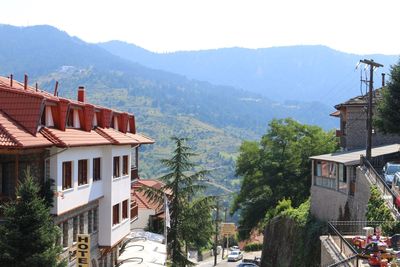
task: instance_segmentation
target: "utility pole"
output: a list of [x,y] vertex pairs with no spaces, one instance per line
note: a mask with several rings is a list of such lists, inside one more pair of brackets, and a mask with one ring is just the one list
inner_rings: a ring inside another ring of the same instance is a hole
[[[222,254],[221,258],[222,260],[224,259],[225,245],[224,238],[228,241],[229,236],[227,235],[223,235],[222,244]],[[224,221],[226,224],[227,220],[227,207],[225,207],[224,210]]]
[[371,60],[364,59],[359,61],[370,66],[370,71],[369,88],[368,98],[367,117],[367,130],[366,151],[366,158],[369,160],[371,160],[372,136],[372,117],[373,113],[372,108],[372,101],[373,81],[373,75],[374,67],[378,68],[379,67],[383,67],[383,65],[375,62],[371,59]]
[[217,264],[217,253],[218,235],[218,229],[219,211],[219,201],[217,198],[216,203],[216,211],[215,228],[215,232],[214,249],[214,266],[218,265]]

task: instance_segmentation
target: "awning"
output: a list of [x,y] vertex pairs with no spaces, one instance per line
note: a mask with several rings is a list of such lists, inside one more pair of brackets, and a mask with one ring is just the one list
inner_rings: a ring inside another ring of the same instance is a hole
[[153,233],[138,230],[131,232],[127,239],[127,243],[122,253],[118,258],[118,266],[121,267],[136,267],[140,266],[159,267],[164,266],[166,261],[166,248],[165,244],[162,244],[163,236]]
[[[310,157],[310,159],[317,160],[329,161],[334,162],[341,163],[345,165],[356,165],[360,164],[360,156],[362,155],[366,156],[366,152],[365,148],[360,150],[356,150],[343,152],[338,152],[334,153],[315,156]],[[400,151],[400,144],[394,144],[390,145],[372,148],[371,153],[371,157],[377,157],[381,156],[395,153]]]
[[340,116],[340,112],[341,111],[337,110],[333,112],[328,115],[335,117],[339,117]]

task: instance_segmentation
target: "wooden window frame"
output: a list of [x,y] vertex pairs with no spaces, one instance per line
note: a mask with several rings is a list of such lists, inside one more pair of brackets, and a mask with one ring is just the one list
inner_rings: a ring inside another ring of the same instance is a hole
[[121,176],[120,167],[120,156],[116,156],[114,157],[113,158],[113,178],[117,178]]
[[99,157],[97,158],[93,158],[93,181],[97,181],[101,180],[101,158]]
[[65,190],[72,188],[72,161],[66,161],[62,163],[62,189]]
[[128,218],[128,200],[124,200],[122,203],[122,220],[124,220]]
[[88,160],[86,159],[80,159],[82,160],[78,160],[78,186],[88,184]]
[[124,155],[122,158],[123,163],[122,166],[123,164],[122,169],[122,175],[128,175],[129,173],[129,157],[128,155]]
[[113,205],[112,216],[112,225],[116,225],[120,223],[120,203],[116,203],[118,204]]

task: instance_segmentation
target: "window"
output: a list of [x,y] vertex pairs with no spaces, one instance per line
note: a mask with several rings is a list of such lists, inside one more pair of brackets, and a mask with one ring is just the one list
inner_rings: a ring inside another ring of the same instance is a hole
[[68,247],[68,221],[64,221],[66,222],[63,222],[62,226],[64,227],[62,229],[63,233],[63,238],[62,236],[63,243],[63,247]]
[[119,130],[118,121],[118,116],[113,116],[111,125],[113,129],[114,128],[115,130]]
[[63,162],[62,167],[62,189],[64,190],[68,189],[72,187],[72,162],[70,161],[66,161],[68,162]]
[[93,212],[94,211],[90,210],[88,212],[88,232],[90,235],[93,231]]
[[93,180],[96,181],[101,180],[101,165],[100,158],[94,158],[93,161]]
[[73,242],[76,242],[77,241],[78,229],[78,218],[77,216],[73,218]]
[[113,158],[113,175],[114,179],[115,177],[119,177],[120,175],[120,158],[121,157],[117,156]]
[[74,127],[73,114],[74,113],[73,109],[69,109],[68,113],[67,118],[66,126],[68,127],[72,127],[70,128]]
[[119,222],[119,203],[113,206],[113,225],[120,223]]
[[98,228],[98,208],[95,208],[93,211],[93,231],[96,232]]
[[128,159],[129,161],[128,155],[124,155],[123,158],[123,167],[122,174],[124,175],[128,175]]
[[82,234],[84,233],[84,214],[80,214],[79,217],[79,233]]
[[124,200],[122,203],[122,219],[127,219],[128,217],[128,200]]
[[87,173],[87,160],[79,160],[78,163],[78,185],[88,184]]

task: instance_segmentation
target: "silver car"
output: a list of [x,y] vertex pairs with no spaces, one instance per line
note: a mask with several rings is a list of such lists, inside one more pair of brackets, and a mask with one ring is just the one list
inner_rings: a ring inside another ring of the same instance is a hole
[[234,250],[233,252],[232,250],[228,256],[228,261],[237,261],[243,259],[243,255],[241,251],[239,250]]

